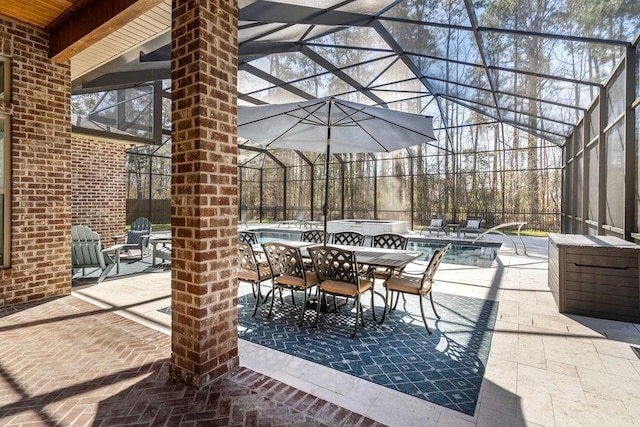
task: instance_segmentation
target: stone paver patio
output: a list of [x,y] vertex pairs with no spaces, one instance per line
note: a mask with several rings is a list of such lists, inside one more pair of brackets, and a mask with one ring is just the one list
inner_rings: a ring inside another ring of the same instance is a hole
[[[547,285],[546,238],[526,238],[529,256],[515,256],[509,244],[505,244],[491,269],[444,264],[438,272],[435,293],[441,292],[499,301],[498,317],[476,414],[468,416],[240,339],[239,346],[241,369],[221,384],[199,393],[166,381],[166,365],[170,352],[170,317],[158,310],[169,306],[170,271],[160,269],[148,274],[108,280],[99,285],[73,288],[73,296],[29,306],[5,309],[0,314],[0,425],[46,424],[71,425],[99,425],[122,415],[121,422],[144,422],[149,416],[161,420],[165,406],[152,404],[142,396],[168,396],[186,406],[191,418],[182,418],[183,425],[206,419],[214,425],[213,416],[233,414],[228,424],[326,424],[365,425],[376,422],[393,426],[421,425],[426,426],[579,426],[640,426],[640,325],[559,313]],[[412,322],[422,323],[417,306],[410,306]],[[203,402],[219,402],[214,409]],[[178,419],[165,417],[169,425]],[[221,399],[230,394],[239,398]]]

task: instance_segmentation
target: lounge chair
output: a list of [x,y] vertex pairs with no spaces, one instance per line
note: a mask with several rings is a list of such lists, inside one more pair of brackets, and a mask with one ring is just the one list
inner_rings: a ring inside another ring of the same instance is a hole
[[468,216],[465,225],[459,229],[459,233],[462,233],[465,238],[467,233],[471,233],[479,235],[484,231],[482,227],[482,217],[478,216]]
[[428,231],[430,235],[432,231],[437,232],[437,237],[439,237],[439,234],[442,230],[446,234],[448,233],[448,229],[446,220],[439,216],[434,216],[431,220],[430,224],[423,229],[425,230],[421,230],[420,235],[422,235],[423,231]]
[[[117,274],[119,271],[120,252],[125,245],[121,244],[114,245],[108,248],[104,247],[100,240],[99,235],[87,226],[79,225],[71,228],[72,246],[72,270],[82,268],[84,277],[86,274],[85,268],[98,268],[102,271],[97,280],[97,283],[101,283],[107,276],[115,265]],[[111,258],[110,253],[114,253],[114,258]]]
[[294,219],[290,220],[281,221],[278,226],[279,227],[286,224],[288,228],[292,225],[296,225],[300,227],[301,228],[306,225],[307,221],[306,216],[306,212],[304,211],[299,211]]
[[305,226],[309,228],[319,227],[323,227],[324,223],[324,215],[322,214],[318,214],[315,220],[311,220],[306,222]]

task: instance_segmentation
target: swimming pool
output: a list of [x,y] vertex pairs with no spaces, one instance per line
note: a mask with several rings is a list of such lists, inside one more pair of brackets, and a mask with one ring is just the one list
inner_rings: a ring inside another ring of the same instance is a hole
[[[412,238],[408,244],[408,250],[423,252],[424,255],[419,258],[418,261],[428,261],[431,257],[435,249],[439,248],[448,243],[452,243],[452,246],[443,259],[444,263],[482,267],[491,267],[496,257],[501,245],[500,243],[486,242],[479,242],[475,243],[443,240]],[[292,230],[256,230],[260,243],[278,240],[300,240],[301,231]],[[365,247],[371,243],[368,238],[365,242]]]
[[[482,267],[491,267],[496,257],[501,244],[497,243],[472,244],[465,242],[459,242],[451,241],[452,245],[446,254],[442,262],[446,263]],[[445,245],[449,241],[433,242],[427,242],[419,240],[410,240],[407,249],[423,252],[424,256],[419,258],[419,261],[428,261],[435,250]]]

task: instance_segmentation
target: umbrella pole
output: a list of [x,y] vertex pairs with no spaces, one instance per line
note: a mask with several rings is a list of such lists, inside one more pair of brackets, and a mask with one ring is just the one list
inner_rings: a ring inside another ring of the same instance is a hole
[[[324,225],[324,244],[326,247],[328,238],[327,229],[327,225],[329,213],[328,201],[329,181],[329,167],[330,145],[330,141],[328,138],[327,143],[326,159],[325,172],[325,198],[323,207]],[[330,130],[329,133],[330,136]]]
[[329,185],[329,171],[331,135],[331,112],[332,102],[329,102],[328,112],[327,131],[327,142],[325,168],[325,185],[324,204],[323,208],[324,222],[324,246],[326,246],[328,242],[327,225],[329,213],[328,199]]

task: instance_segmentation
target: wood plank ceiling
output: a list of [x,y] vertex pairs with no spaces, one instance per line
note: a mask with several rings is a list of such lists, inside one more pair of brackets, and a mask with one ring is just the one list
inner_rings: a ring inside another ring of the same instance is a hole
[[60,16],[61,19],[64,15],[73,11],[72,7],[77,4],[80,6],[87,0],[31,0],[27,1],[21,0],[2,0],[0,3],[0,14],[4,15],[9,17],[42,29],[46,29],[54,24]]
[[[133,0],[116,2],[112,0],[101,1],[97,0],[0,0],[0,14],[50,32],[52,36],[52,57],[57,60],[70,60],[72,81],[78,79],[87,73],[116,58],[139,55],[140,46],[157,37],[163,37],[162,43],[167,43],[171,25],[171,0]],[[94,22],[81,33],[76,29],[87,21],[87,17]]]

